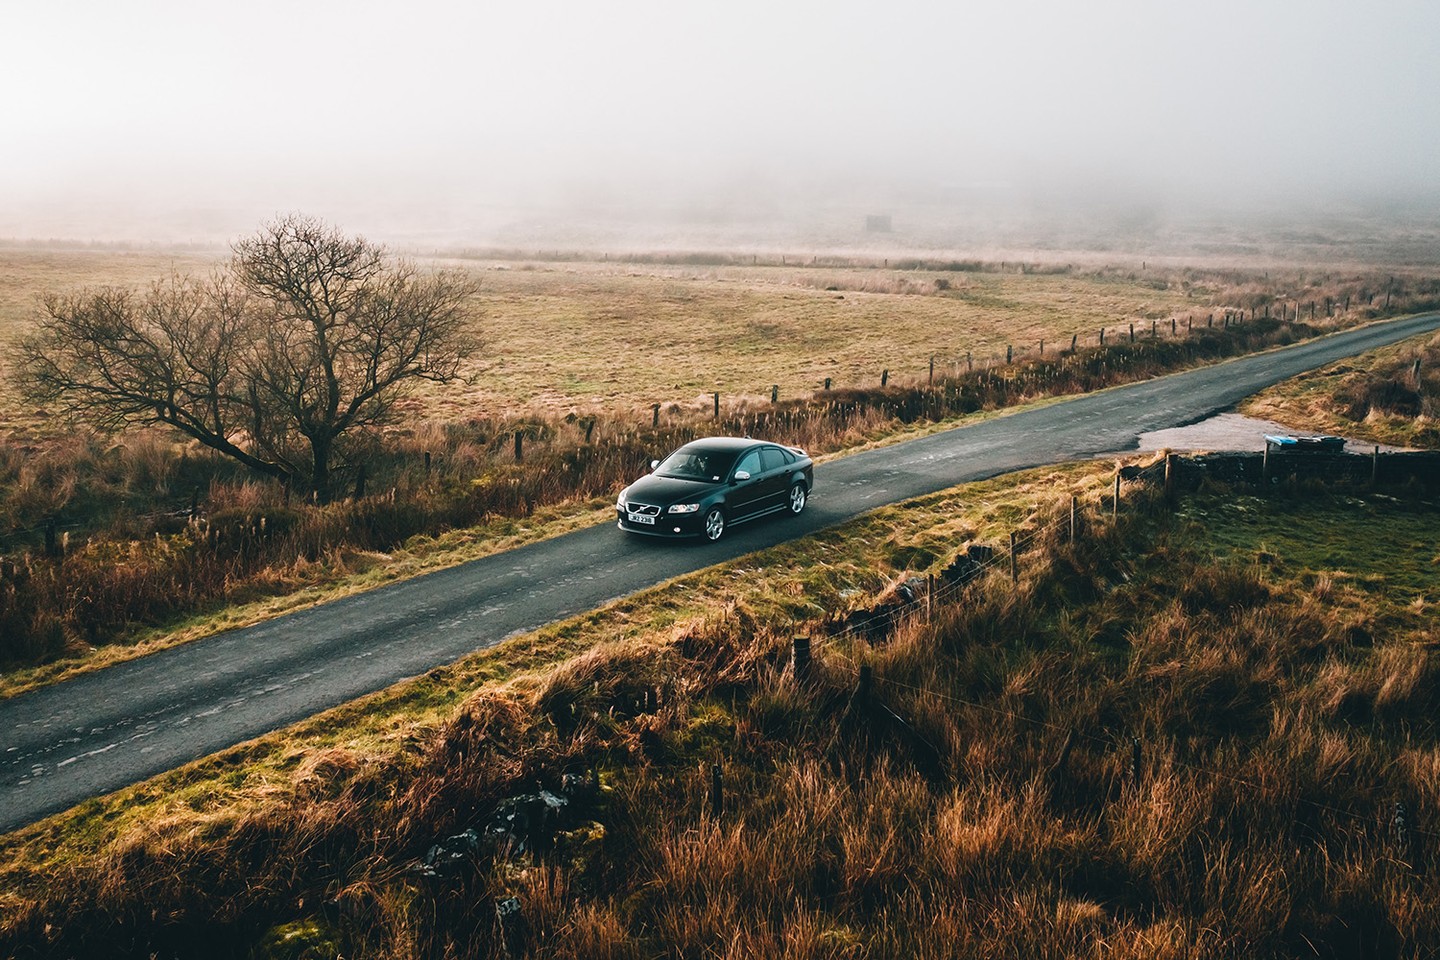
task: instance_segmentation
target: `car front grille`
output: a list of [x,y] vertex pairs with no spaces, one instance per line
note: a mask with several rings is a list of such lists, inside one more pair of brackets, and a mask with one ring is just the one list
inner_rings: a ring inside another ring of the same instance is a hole
[[631,502],[627,504],[627,512],[631,514],[650,516],[658,516],[660,512],[659,506]]

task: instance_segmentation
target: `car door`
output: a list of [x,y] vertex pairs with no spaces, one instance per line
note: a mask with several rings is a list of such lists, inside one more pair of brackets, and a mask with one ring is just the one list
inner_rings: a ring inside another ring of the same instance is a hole
[[[732,519],[737,520],[750,516],[764,509],[762,479],[762,463],[759,449],[755,448],[745,453],[737,463],[732,474],[734,482],[727,496],[728,511]],[[750,475],[745,479],[738,479],[742,472]]]
[[764,509],[778,509],[785,505],[789,489],[790,473],[789,469],[791,460],[778,446],[766,446],[761,449],[761,462],[762,470],[759,497]]

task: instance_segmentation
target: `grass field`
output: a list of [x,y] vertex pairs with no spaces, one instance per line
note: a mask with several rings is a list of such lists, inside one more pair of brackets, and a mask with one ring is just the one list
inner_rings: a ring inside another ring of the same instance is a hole
[[[1308,493],[1264,497],[1215,492],[1183,500],[1174,515],[1128,502],[1118,531],[1101,522],[1111,463],[1044,470],[967,486],[877,512],[839,529],[706,571],[546,630],[0,840],[0,945],[99,955],[118,946],[185,953],[219,949],[286,957],[303,947],[394,957],[503,955],[492,902],[517,895],[526,914],[528,956],[945,956],[960,945],[988,956],[1242,957],[1298,954],[1419,956],[1440,930],[1429,829],[1440,803],[1440,753],[1433,713],[1434,579],[1440,513],[1431,502]],[[514,791],[594,766],[604,789],[561,834],[543,864],[487,851],[453,884],[415,880],[406,870],[436,838],[456,833]],[[935,572],[968,542],[1002,545],[1012,529],[1037,535],[1012,589],[1004,566],[957,607],[899,627],[885,644],[829,635],[826,624],[889,595],[904,573]],[[874,667],[877,698],[916,729],[921,741],[847,709],[859,663]],[[796,686],[784,660],[798,624],[816,640],[817,672],[809,689]],[[1078,551],[1047,525],[1073,491],[1090,519]],[[709,768],[724,768],[725,814],[708,811]],[[1400,842],[1389,819],[1398,798],[1422,833]],[[661,689],[658,710],[637,709],[632,698],[649,685]],[[1132,781],[1130,737],[1142,738],[1141,781]],[[1399,549],[1335,549],[1361,539]]]
[[[620,409],[657,402],[705,406],[717,390],[726,402],[767,397],[773,383],[788,397],[820,389],[827,376],[838,386],[876,384],[885,369],[896,379],[925,379],[933,355],[943,371],[964,361],[966,350],[983,362],[1004,354],[1007,343],[1028,352],[1047,339],[1052,350],[1074,332],[1093,339],[1100,327],[1134,317],[1159,317],[1200,308],[1203,302],[1176,290],[1156,290],[1135,282],[1063,275],[957,274],[948,279],[939,273],[779,268],[680,270],[606,270],[591,264],[587,267],[490,270],[484,273],[483,322],[493,359],[482,367],[474,391],[445,399],[458,413],[477,403],[552,409]],[[936,290],[936,279],[952,283],[950,290]]]
[[[768,396],[773,384],[788,398],[818,390],[828,376],[836,387],[877,384],[884,369],[901,382],[927,379],[932,355],[940,373],[962,366],[968,352],[977,363],[992,362],[1012,346],[1018,354],[1068,345],[1072,334],[1091,344],[1103,326],[1117,337],[1134,321],[1144,334],[1150,321],[1256,308],[1262,304],[1355,297],[1355,314],[1337,322],[1352,322],[1361,313],[1361,295],[1383,289],[1385,278],[1363,270],[1302,272],[1080,269],[1051,267],[1048,272],[1000,272],[995,264],[963,270],[871,266],[673,265],[651,263],[430,259],[422,262],[473,270],[482,284],[477,321],[486,346],[470,372],[470,383],[431,391],[411,408],[417,417],[446,421],[480,416],[641,411],[656,403],[701,409],[717,391],[727,405]],[[174,271],[204,273],[214,261],[194,252],[0,248],[0,344],[13,344],[34,320],[42,294],[105,285],[141,287]],[[1,376],[0,436],[31,441],[63,432],[25,410]],[[0,355],[1,375],[12,350]]]

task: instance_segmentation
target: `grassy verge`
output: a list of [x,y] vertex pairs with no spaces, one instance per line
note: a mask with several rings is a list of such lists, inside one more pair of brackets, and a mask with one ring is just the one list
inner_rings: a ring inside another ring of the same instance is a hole
[[9,697],[224,631],[239,628],[391,583],[459,564],[600,523],[613,521],[613,504],[608,498],[577,504],[564,504],[521,518],[491,518],[466,528],[412,538],[390,551],[335,551],[286,584],[287,590],[248,600],[241,598],[126,635],[124,641],[95,647],[78,655],[0,674],[0,698]]
[[[526,928],[514,950],[530,956],[879,955],[1097,956],[1416,955],[1440,933],[1434,852],[1422,835],[1440,803],[1431,596],[1440,511],[1388,498],[1291,493],[1276,499],[1213,493],[1185,501],[1174,515],[1129,503],[1117,528],[1088,500],[1080,543],[1068,545],[1056,504],[1107,489],[1110,465],[1086,464],[972,485],[879,511],[841,529],[700,573],[531,636],[5,838],[0,944],[90,956],[120,948],[179,952],[332,943],[348,954],[496,956],[516,933],[495,921],[495,898],[518,897]],[[481,844],[449,880],[424,880],[407,869],[437,839],[486,820],[502,797],[591,768],[601,771],[601,793],[581,802],[545,857]],[[1017,528],[1024,533],[1018,585],[1001,571],[868,641],[835,630],[846,613],[892,595],[904,571],[935,573],[968,542],[1000,544]],[[814,676],[798,685],[785,660],[797,623],[816,643]],[[1336,550],[1357,538],[1405,545],[1401,551]],[[724,811],[711,808],[711,769],[720,767]],[[868,698],[856,698],[859,666],[874,671]],[[1411,827],[1391,823],[1396,801],[1404,804]]]

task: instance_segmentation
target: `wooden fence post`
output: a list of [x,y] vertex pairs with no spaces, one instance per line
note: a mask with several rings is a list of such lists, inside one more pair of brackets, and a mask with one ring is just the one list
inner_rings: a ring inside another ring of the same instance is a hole
[[880,384],[882,388],[886,387],[888,383],[888,369],[882,369],[881,384]]
[[827,376],[824,380],[824,390],[829,391],[831,388],[832,378]]
[[1105,329],[1102,327],[1099,332],[1098,342],[1100,346],[1103,346],[1105,342]]
[[1013,346],[1007,343],[1006,356],[1006,363],[1010,365],[1013,361]]
[[869,663],[860,664],[857,686],[852,699],[857,705],[864,706],[868,703],[873,683],[873,668]]
[[1132,344],[1135,340],[1135,326],[1132,321],[1129,325],[1129,340]]
[[523,458],[523,430],[516,430],[514,433],[514,458],[516,462],[521,462]]
[[714,762],[711,769],[710,802],[711,813],[716,819],[720,818],[723,812],[723,777],[722,768],[720,762]]
[[431,475],[432,465],[432,453],[428,450],[424,452],[424,467],[425,475],[427,478]]
[[652,406],[652,428],[658,428],[661,405],[660,403],[654,403]]
[[794,676],[798,683],[805,681],[809,676],[811,664],[811,641],[809,637],[795,637],[792,641],[792,663]]
[[973,367],[972,356],[971,352],[967,350],[966,354],[966,358],[967,372],[973,371]]
[[929,359],[929,373],[928,384],[933,385],[934,379],[934,375],[935,359],[933,355]]
[[1072,354],[1076,351],[1078,342],[1078,334],[1072,334],[1072,339],[1071,343],[1070,350]]
[[720,394],[718,391],[713,393],[713,402],[714,418],[718,420],[720,416]]

